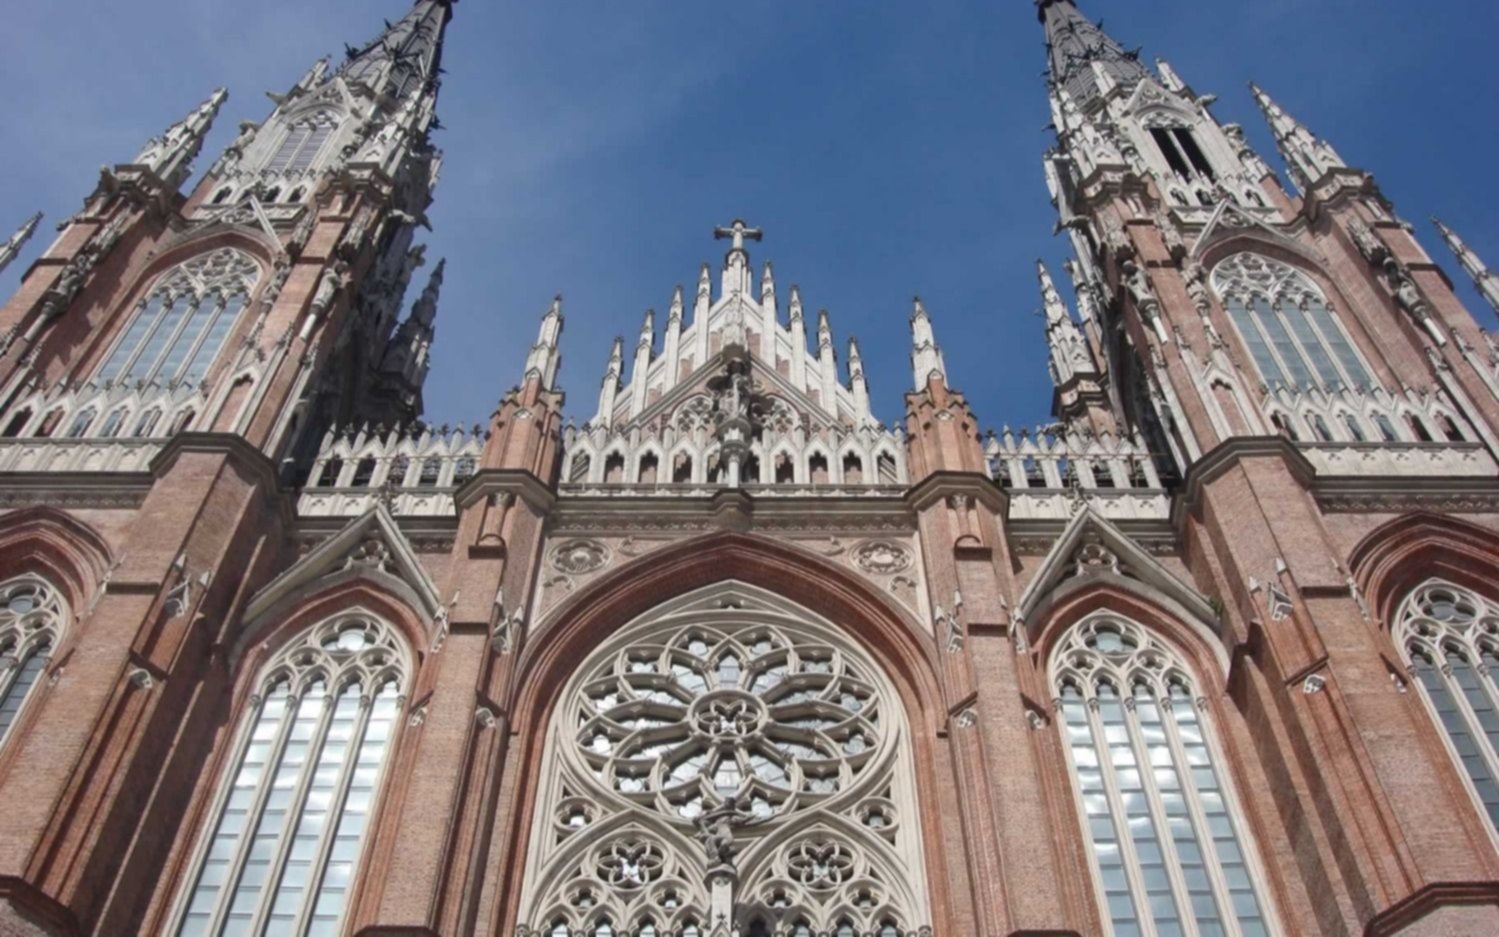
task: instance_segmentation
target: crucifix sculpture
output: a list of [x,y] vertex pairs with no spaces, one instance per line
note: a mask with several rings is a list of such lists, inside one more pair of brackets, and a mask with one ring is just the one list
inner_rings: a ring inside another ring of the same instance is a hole
[[731,251],[744,251],[746,240],[760,241],[763,237],[763,229],[748,227],[742,219],[736,219],[727,227],[715,227],[714,232],[715,239],[732,239]]

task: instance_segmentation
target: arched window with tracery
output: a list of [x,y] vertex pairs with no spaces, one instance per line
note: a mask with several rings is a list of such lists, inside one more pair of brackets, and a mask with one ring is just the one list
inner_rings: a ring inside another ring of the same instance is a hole
[[1413,591],[1401,606],[1393,629],[1395,638],[1454,758],[1460,765],[1468,787],[1490,824],[1499,827],[1499,683],[1495,683],[1499,662],[1499,606],[1471,591],[1434,578]]
[[37,687],[41,675],[68,626],[70,613],[61,594],[43,579],[29,575],[12,579],[0,585],[0,744],[4,741]]
[[1369,389],[1374,385],[1368,370],[1317,284],[1307,275],[1285,263],[1258,254],[1242,253],[1229,257],[1213,269],[1212,284],[1251,355],[1266,385],[1305,390],[1314,387]]
[[329,111],[320,111],[296,121],[288,128],[288,132],[265,167],[271,172],[304,171],[312,167],[339,125],[338,117]]
[[412,666],[405,644],[390,625],[361,613],[349,613],[312,626],[280,650],[257,678],[256,690],[241,721],[233,755],[225,774],[179,910],[176,928],[178,935],[339,934],[357,870]]
[[675,600],[629,624],[588,656],[565,688],[548,732],[519,923],[543,934],[697,933],[706,937],[711,927],[705,883],[709,862],[700,829],[725,811],[733,814],[734,903],[743,933],[904,933],[929,924],[909,731],[900,699],[878,665],[841,630],[805,609],[753,587],[727,582]]
[[1103,612],[1072,626],[1052,655],[1051,674],[1063,736],[1103,915],[1114,937],[1169,935],[1267,935],[1273,931],[1251,854],[1252,848],[1219,758],[1209,719],[1192,675],[1178,654],[1141,625]]
[[246,305],[260,276],[260,266],[244,253],[229,247],[189,260],[163,275],[135,311],[132,319],[98,371],[98,380],[108,381],[198,384],[204,378]]

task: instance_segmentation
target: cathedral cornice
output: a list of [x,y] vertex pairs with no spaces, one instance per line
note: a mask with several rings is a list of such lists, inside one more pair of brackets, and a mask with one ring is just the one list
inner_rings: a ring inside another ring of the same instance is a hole
[[486,469],[478,472],[454,492],[455,505],[461,511],[491,494],[510,494],[524,501],[540,513],[549,512],[558,501],[557,493],[531,472],[517,469]]

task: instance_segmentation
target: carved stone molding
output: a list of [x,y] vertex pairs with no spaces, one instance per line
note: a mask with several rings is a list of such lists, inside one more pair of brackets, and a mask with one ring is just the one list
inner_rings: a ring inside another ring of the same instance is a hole
[[558,545],[551,551],[550,562],[553,568],[567,575],[581,575],[598,571],[610,562],[610,552],[602,543],[588,539],[573,539]]
[[911,552],[907,547],[889,540],[869,540],[855,548],[852,554],[853,563],[864,572],[879,575],[889,575],[905,571],[911,567],[913,560]]

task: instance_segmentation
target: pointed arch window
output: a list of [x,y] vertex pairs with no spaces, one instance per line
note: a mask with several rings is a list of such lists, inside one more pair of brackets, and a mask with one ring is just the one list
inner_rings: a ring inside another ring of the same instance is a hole
[[1266,384],[1304,390],[1315,386],[1367,390],[1374,386],[1370,373],[1334,314],[1321,290],[1307,275],[1282,262],[1256,254],[1240,253],[1225,260],[1213,270],[1212,283]]
[[304,171],[312,167],[339,125],[338,118],[330,111],[320,111],[293,123],[266,167],[270,172]]
[[1195,934],[1256,936],[1272,933],[1246,834],[1216,752],[1210,724],[1200,707],[1194,679],[1175,652],[1137,624],[1103,612],[1076,624],[1063,638],[1053,658],[1052,675],[1062,732],[1103,911],[1114,937]]
[[1450,751],[1461,768],[1470,792],[1492,826],[1499,828],[1499,681],[1499,606],[1472,591],[1435,578],[1416,588],[1401,606],[1393,634]]
[[248,255],[227,247],[188,261],[164,275],[136,310],[128,326],[103,363],[96,377],[102,381],[177,383],[195,384],[202,381],[245,307],[260,276],[260,267]]
[[46,665],[62,637],[69,622],[68,609],[59,592],[44,580],[33,576],[23,576],[0,584],[0,744],[4,741],[36,689]]
[[177,929],[178,935],[337,934],[340,930],[402,703],[411,665],[404,644],[387,623],[353,613],[315,625],[284,647],[264,670],[242,721],[234,755],[217,799],[213,821],[200,845],[190,885],[182,896]]
[[928,924],[909,731],[900,699],[884,674],[859,644],[807,610],[753,587],[726,582],[668,603],[628,625],[589,655],[570,680],[549,730],[522,902],[521,924],[547,934],[707,934],[712,925],[704,885],[708,867],[698,822],[728,808],[742,815],[730,834],[741,859],[733,902],[743,916],[730,924],[748,934],[904,934]]

